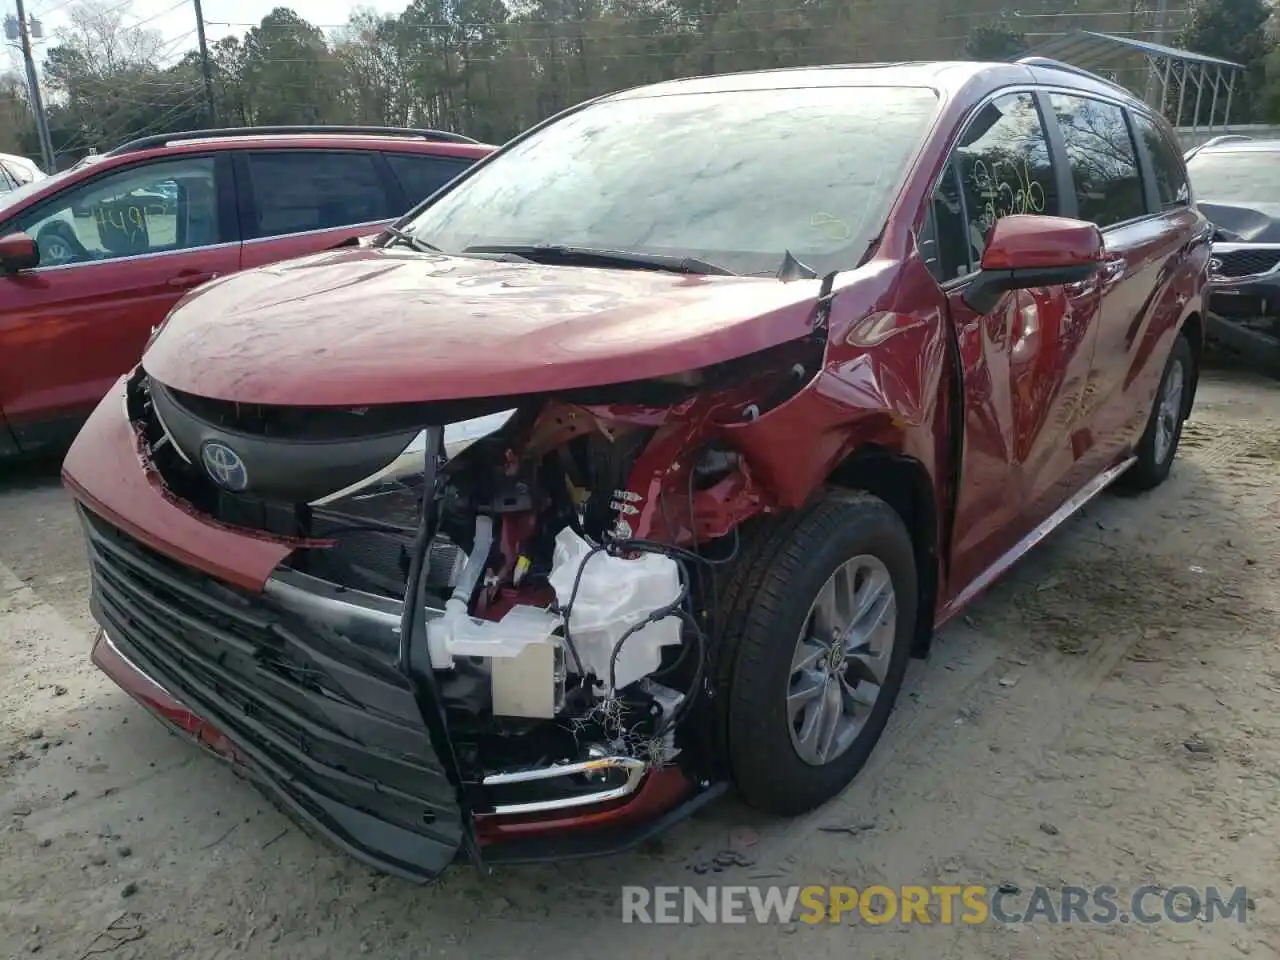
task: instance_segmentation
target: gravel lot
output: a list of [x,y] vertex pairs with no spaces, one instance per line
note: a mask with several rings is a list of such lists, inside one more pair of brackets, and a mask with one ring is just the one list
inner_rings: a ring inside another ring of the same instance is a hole
[[[919,957],[933,960],[1184,956],[1214,958],[1280,955],[1280,678],[1277,528],[1280,523],[1280,385],[1218,371],[1207,376],[1170,482],[1145,498],[1104,495],[1026,560],[962,620],[941,633],[930,661],[913,663],[901,704],[867,770],[839,800],[799,822],[765,822],[728,799],[635,855],[566,865],[510,869],[485,877],[462,867],[426,890],[375,875],[303,836],[227,768],[167,733],[88,664],[87,577],[79,531],[54,469],[28,470],[0,482],[0,956],[214,958],[241,955],[296,958],[557,957]],[[1247,921],[1093,925],[645,926],[621,924],[619,885],[692,883],[1015,884],[1020,887],[1109,884],[1127,892],[1141,884],[1247,886],[1252,904]],[[705,864],[726,849],[738,864],[707,874]]]

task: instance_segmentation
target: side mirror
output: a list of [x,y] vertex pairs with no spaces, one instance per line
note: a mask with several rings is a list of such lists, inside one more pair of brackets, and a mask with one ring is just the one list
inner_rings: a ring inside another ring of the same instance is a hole
[[1013,290],[1080,282],[1090,278],[1100,269],[1104,254],[1104,242],[1098,227],[1092,223],[1059,217],[1018,214],[1004,217],[996,221],[989,233],[979,272],[962,295],[966,304],[979,313],[985,314],[994,309],[1003,294]]
[[19,232],[0,237],[0,274],[11,274],[38,266],[40,261],[39,249],[35,241],[25,233]]

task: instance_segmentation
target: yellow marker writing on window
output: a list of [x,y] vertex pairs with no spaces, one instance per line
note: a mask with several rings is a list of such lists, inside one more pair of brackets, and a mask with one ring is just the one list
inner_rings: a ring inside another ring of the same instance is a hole
[[850,240],[851,232],[847,224],[842,219],[826,213],[818,212],[811,217],[810,225],[815,228],[827,228],[827,235],[829,239],[836,241]]
[[134,240],[139,234],[145,235],[147,230],[147,215],[144,208],[133,205],[123,208],[110,209],[100,206],[95,209],[95,218],[100,226],[115,230],[126,235],[130,240]]

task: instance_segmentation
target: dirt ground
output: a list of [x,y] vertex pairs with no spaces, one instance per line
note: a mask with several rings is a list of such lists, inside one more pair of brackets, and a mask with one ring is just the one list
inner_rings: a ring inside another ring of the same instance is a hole
[[[728,798],[639,853],[566,865],[512,868],[485,877],[463,866],[429,889],[379,877],[302,835],[229,770],[165,731],[89,665],[86,563],[69,502],[50,471],[25,473],[0,485],[0,956],[220,959],[237,955],[291,958],[568,957],[837,957],[975,960],[1280,956],[1280,675],[1277,528],[1280,523],[1280,385],[1221,371],[1208,375],[1170,482],[1145,498],[1104,495],[1041,547],[956,624],[941,632],[930,660],[913,664],[897,711],[868,768],[841,798],[807,818],[766,822]],[[620,884],[872,883],[1066,885],[1248,887],[1248,921],[1137,924],[644,926],[620,923]],[[706,863],[727,848],[735,865],[707,872]]]

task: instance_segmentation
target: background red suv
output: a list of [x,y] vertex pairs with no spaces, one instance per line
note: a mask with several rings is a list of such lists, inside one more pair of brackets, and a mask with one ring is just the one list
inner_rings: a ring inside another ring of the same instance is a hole
[[21,256],[0,264],[0,457],[64,446],[114,381],[136,364],[151,331],[187,291],[219,275],[311,253],[377,232],[494,148],[455,133],[383,128],[322,127],[215,130],[146,137],[85,160],[71,170],[0,195],[0,235],[11,252],[22,248],[13,233],[30,235],[39,249],[39,264],[20,269]]

